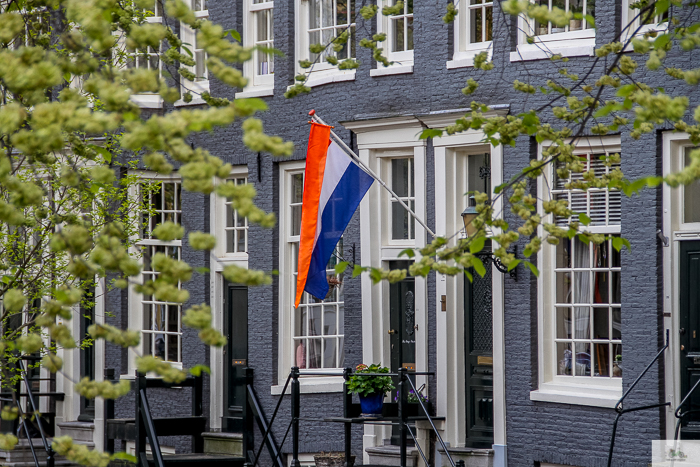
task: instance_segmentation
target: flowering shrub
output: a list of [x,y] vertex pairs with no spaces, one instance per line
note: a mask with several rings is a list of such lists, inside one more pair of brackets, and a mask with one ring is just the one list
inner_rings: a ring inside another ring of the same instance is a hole
[[[424,403],[428,402],[427,396],[423,395],[422,392],[425,387],[424,383],[417,391],[417,392],[412,389],[408,391],[407,398],[407,402],[412,403],[418,403],[420,399]],[[397,402],[400,400],[398,394],[394,397],[394,401]]]

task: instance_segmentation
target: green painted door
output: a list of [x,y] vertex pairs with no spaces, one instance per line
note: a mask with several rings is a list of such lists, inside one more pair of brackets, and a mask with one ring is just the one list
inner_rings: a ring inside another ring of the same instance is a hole
[[492,323],[492,270],[490,253],[479,255],[486,268],[486,274],[482,277],[472,271],[473,281],[469,280],[465,274],[464,283],[465,362],[466,412],[467,430],[466,447],[491,448],[493,441],[493,369],[492,346],[493,342]]
[[225,432],[243,432],[246,400],[245,369],[248,365],[248,288],[226,284],[225,288],[224,315],[224,325],[228,341],[224,349],[224,408],[222,428]]
[[[681,399],[685,396],[700,377],[700,241],[680,242],[680,309],[679,332],[681,371]],[[696,390],[684,408],[697,411],[689,414],[682,422],[681,439],[700,439],[700,390]]]

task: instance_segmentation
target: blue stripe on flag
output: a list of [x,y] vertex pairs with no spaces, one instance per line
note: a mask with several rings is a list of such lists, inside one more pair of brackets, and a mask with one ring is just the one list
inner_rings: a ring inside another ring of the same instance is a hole
[[351,163],[346,170],[328,201],[322,213],[322,229],[312,254],[305,291],[322,300],[327,295],[329,288],[326,275],[327,264],[338,242],[362,199],[372,184],[373,178],[358,167],[355,163]]

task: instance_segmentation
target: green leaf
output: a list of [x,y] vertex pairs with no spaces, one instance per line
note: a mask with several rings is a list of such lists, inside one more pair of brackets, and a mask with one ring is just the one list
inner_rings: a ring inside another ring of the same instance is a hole
[[185,45],[190,46],[190,44],[186,43],[183,42],[181,48],[192,58],[194,58],[193,52],[191,51],[189,47],[185,47]]
[[584,243],[586,244],[590,243],[590,238],[588,235],[584,234],[578,234],[579,240]]
[[473,254],[477,253],[483,250],[485,244],[486,238],[485,236],[481,236],[476,238],[471,241],[469,245],[470,253]]
[[88,146],[99,154],[102,155],[106,163],[111,163],[112,159],[112,155],[110,151],[109,151],[105,148],[101,146],[93,144],[88,145]]
[[477,257],[474,257],[474,262],[473,267],[476,272],[482,277],[484,277],[486,273],[486,270],[484,266],[482,261]]
[[225,36],[226,34],[230,34],[232,38],[233,38],[239,42],[242,42],[241,36],[239,32],[238,31],[234,29],[230,29],[225,32]]
[[192,375],[198,377],[202,375],[202,371],[208,374],[211,374],[211,370],[208,366],[201,364],[199,364],[192,367],[188,370]]
[[110,456],[110,460],[121,460],[126,461],[130,463],[137,464],[138,462],[137,458],[136,457],[125,452],[117,452],[119,453],[115,453]]
[[370,278],[372,279],[373,283],[374,284],[375,284],[379,283],[382,279],[382,273],[380,269],[372,267],[371,269],[370,267]]
[[631,245],[628,240],[622,237],[613,237],[612,240],[612,245],[619,253],[624,245],[630,252],[631,250]]
[[618,88],[616,95],[619,97],[627,97],[639,88],[636,85],[632,84],[628,84]]
[[494,193],[496,194],[500,194],[503,190],[503,189],[507,187],[507,184],[504,183],[504,184],[499,185],[494,188]]
[[399,253],[398,257],[405,255],[409,258],[413,258],[415,257],[415,253],[413,249],[409,248],[403,250]]
[[210,272],[210,269],[206,267],[198,267],[194,269],[197,273],[204,274],[206,274]]
[[473,276],[469,271],[465,270],[464,271],[464,272],[470,282],[473,282]]
[[539,271],[535,265],[528,261],[522,261],[522,263],[526,265],[529,268],[533,275],[534,275],[537,277],[539,277]]
[[437,129],[433,129],[429,128],[422,131],[419,137],[419,139],[424,139],[440,137],[443,135],[443,130]]
[[595,18],[592,15],[588,14],[584,14],[583,17],[591,28],[596,28],[595,22]]
[[[671,38],[670,34],[662,34],[657,37],[654,41],[654,48],[657,49],[661,49],[665,47],[671,39]],[[659,3],[659,1],[657,1],[657,6]]]
[[353,270],[352,277],[354,278],[362,274],[368,268],[357,265],[356,264],[353,268]]
[[521,260],[516,259],[512,261],[511,261],[508,266],[508,270],[509,272],[519,265],[521,262]]
[[345,261],[342,261],[337,264],[334,269],[335,269],[335,273],[339,275],[344,273],[348,266],[349,266],[349,262]]
[[585,226],[587,226],[591,223],[591,219],[584,213],[579,213],[578,217],[580,222]]

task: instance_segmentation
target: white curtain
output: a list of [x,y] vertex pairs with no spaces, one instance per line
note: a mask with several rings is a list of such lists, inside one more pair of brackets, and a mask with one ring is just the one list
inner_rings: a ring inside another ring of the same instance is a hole
[[[587,270],[581,271],[574,270],[574,303],[587,304],[591,303],[590,296],[590,274],[589,246],[576,239],[574,250],[574,268],[584,268]],[[589,306],[574,306],[574,319],[575,323],[574,336],[577,339],[590,339],[590,310]],[[576,375],[586,375],[586,362],[583,361],[581,353],[590,351],[584,345],[576,344],[575,354],[576,356]],[[590,354],[587,361],[590,366]]]

